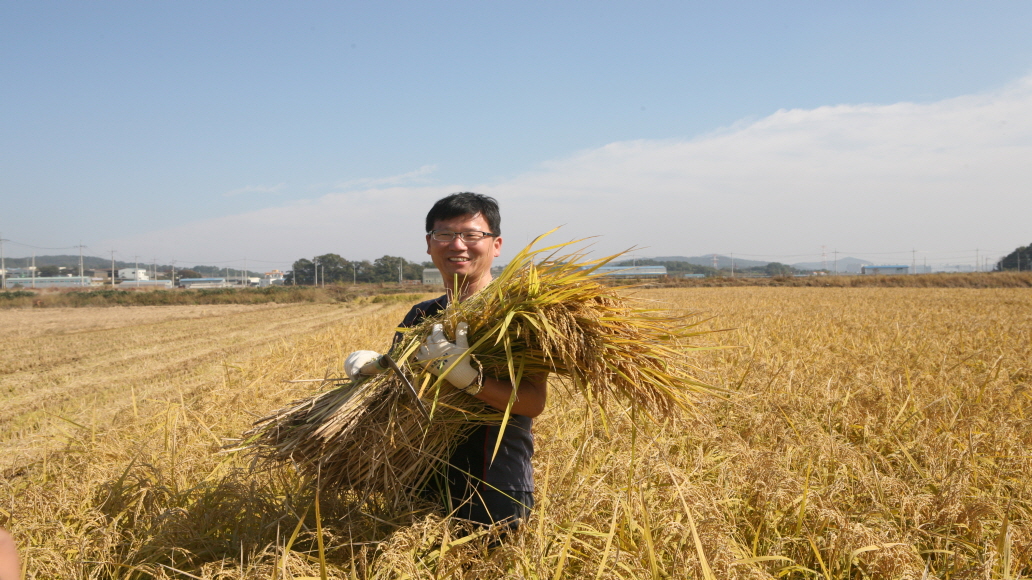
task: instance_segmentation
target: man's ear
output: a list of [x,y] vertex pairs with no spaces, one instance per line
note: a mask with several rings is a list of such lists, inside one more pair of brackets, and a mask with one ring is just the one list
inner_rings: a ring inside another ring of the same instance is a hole
[[426,237],[427,246],[427,250],[426,253],[431,256],[431,238],[430,234],[427,234]]
[[503,239],[499,236],[494,238],[494,244],[493,257],[498,258],[500,255]]

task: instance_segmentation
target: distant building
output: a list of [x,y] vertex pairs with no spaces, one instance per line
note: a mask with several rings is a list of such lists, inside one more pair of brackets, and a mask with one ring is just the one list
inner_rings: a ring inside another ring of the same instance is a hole
[[171,289],[174,287],[171,280],[126,280],[117,284],[117,288],[164,288]]
[[218,288],[230,287],[225,278],[181,278],[179,281],[179,285],[184,288],[189,289]]
[[665,266],[602,266],[597,269],[596,273],[605,277],[626,278],[655,278],[667,276],[667,271]]
[[128,268],[118,269],[117,278],[124,280],[134,280],[136,281],[149,280],[149,275],[145,269]]
[[58,277],[13,278],[6,278],[6,288],[15,288],[19,289],[32,288],[75,287],[89,287],[95,284],[94,280],[86,276],[81,277],[75,276],[62,276]]
[[909,274],[910,266],[902,265],[880,265],[876,266],[872,265],[866,265],[861,267],[861,275],[890,275]]
[[441,272],[435,268],[424,268],[422,272],[422,283],[425,285],[443,285],[443,278]]
[[260,287],[266,287],[276,285],[284,285],[284,272],[277,270],[273,270],[265,273],[261,279],[251,278],[250,280],[254,281],[258,280],[252,285],[256,285]]

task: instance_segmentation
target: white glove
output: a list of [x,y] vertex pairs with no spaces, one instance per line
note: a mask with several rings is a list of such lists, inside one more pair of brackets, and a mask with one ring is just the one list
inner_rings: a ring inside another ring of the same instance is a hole
[[456,339],[454,343],[448,341],[444,333],[442,324],[433,325],[431,334],[420,348],[414,359],[422,363],[427,370],[436,376],[447,370],[445,377],[453,386],[471,395],[477,395],[483,387],[479,370],[473,368],[468,350],[468,341],[467,337],[468,323],[460,322],[456,327]]
[[349,379],[355,380],[359,378],[363,375],[374,375],[386,369],[381,368],[376,364],[379,360],[381,355],[375,351],[362,350],[351,353],[344,362],[344,370]]

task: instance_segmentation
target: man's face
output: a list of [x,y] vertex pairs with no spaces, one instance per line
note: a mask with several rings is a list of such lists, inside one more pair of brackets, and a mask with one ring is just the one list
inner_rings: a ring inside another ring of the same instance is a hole
[[[451,287],[454,277],[458,276],[460,283],[470,292],[474,292],[484,287],[491,279],[490,269],[494,258],[499,256],[502,243],[502,237],[486,237],[476,243],[470,244],[457,237],[452,242],[437,242],[427,235],[428,253],[436,267],[441,271],[446,286]],[[491,232],[487,220],[480,214],[435,221],[433,229],[437,231],[448,231],[456,233],[474,231]]]

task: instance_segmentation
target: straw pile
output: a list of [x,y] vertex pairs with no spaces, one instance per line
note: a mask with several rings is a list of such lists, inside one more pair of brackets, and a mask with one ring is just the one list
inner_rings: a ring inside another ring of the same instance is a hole
[[572,391],[583,393],[588,406],[604,413],[612,401],[636,409],[638,416],[656,419],[689,406],[696,395],[713,390],[690,377],[688,338],[699,334],[693,315],[663,313],[624,296],[619,288],[604,284],[595,271],[621,255],[588,261],[581,252],[560,255],[572,242],[535,250],[533,243],[518,254],[490,285],[466,301],[455,302],[437,316],[405,331],[404,338],[391,353],[415,386],[431,417],[427,421],[419,412],[413,397],[397,376],[390,371],[356,382],[351,382],[296,403],[259,420],[244,437],[245,448],[255,453],[259,463],[292,462],[327,489],[381,495],[388,504],[403,505],[446,460],[467,429],[481,422],[508,423],[509,416],[452,387],[411,360],[435,323],[443,323],[450,338],[458,322],[468,322],[470,350],[488,376],[508,378],[517,385],[522,377],[550,373],[564,380],[552,382],[551,405]]

